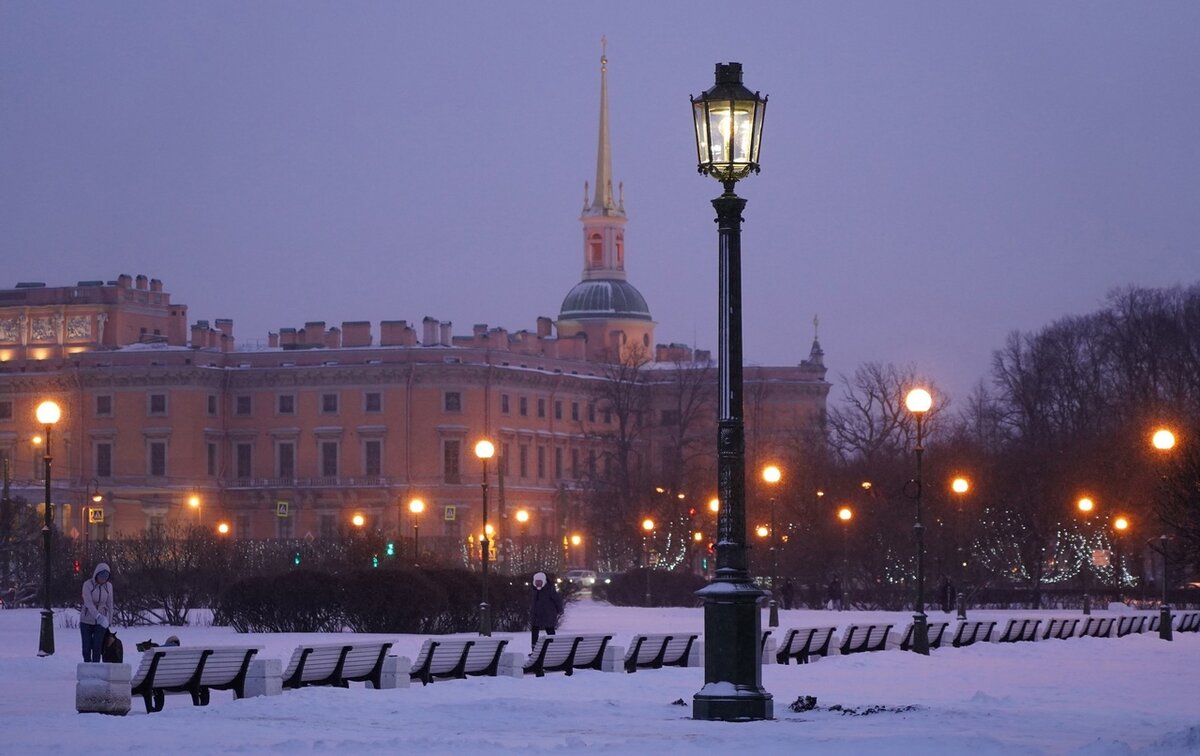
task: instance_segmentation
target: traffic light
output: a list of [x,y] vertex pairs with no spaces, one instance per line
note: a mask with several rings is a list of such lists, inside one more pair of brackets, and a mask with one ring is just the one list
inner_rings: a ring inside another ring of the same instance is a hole
[[386,547],[386,555],[389,557],[395,557],[395,546],[394,542],[387,542]]
[[73,570],[74,574],[80,574],[81,570],[81,561],[77,559],[73,561]]
[[379,555],[375,553],[372,557],[372,567],[376,569],[379,565]]
[[292,561],[294,565],[301,565],[301,552],[297,551],[293,552]]

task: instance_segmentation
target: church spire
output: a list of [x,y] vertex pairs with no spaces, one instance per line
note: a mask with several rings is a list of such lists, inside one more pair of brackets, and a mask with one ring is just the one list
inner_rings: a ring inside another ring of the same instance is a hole
[[623,199],[618,203],[614,198],[612,175],[607,89],[607,57],[606,52],[607,38],[602,35],[601,73],[599,128],[595,185],[592,188],[594,193],[591,205],[587,210],[588,214],[612,215],[622,213]]

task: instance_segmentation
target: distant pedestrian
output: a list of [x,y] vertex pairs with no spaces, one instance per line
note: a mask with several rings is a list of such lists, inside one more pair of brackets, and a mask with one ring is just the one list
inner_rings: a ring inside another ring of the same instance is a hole
[[843,595],[842,586],[839,578],[834,577],[828,588],[829,608],[841,611],[843,607]]
[[83,584],[82,593],[82,607],[80,613],[80,627],[84,662],[101,662],[105,637],[112,618],[114,604],[113,591],[110,581],[111,573],[108,565],[102,562],[96,565],[92,577]]
[[530,609],[531,645],[536,646],[540,631],[544,630],[547,635],[554,635],[559,617],[563,610],[562,601],[554,586],[548,582],[546,574],[542,572],[538,572],[533,576]]
[[939,595],[942,611],[948,614],[952,609],[955,603],[956,597],[956,590],[948,576],[943,575],[939,585]]
[[786,610],[790,610],[793,605],[795,594],[795,588],[791,580],[786,580],[780,590],[781,597],[783,602],[783,608]]

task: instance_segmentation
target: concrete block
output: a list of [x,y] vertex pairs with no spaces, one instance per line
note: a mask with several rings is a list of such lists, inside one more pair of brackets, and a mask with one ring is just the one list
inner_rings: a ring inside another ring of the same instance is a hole
[[761,662],[763,664],[776,664],[777,643],[776,639],[772,637],[768,637],[763,647]]
[[255,659],[250,662],[244,687],[245,697],[251,697],[281,695],[282,691],[282,662],[278,659]]
[[527,655],[517,652],[506,652],[502,654],[498,667],[498,676],[506,676],[516,678],[520,678],[524,676],[524,671],[523,667],[527,659]]
[[[386,656],[382,664],[379,689],[407,688],[410,684],[410,671],[412,663],[408,657],[402,656]],[[368,686],[372,685],[368,681]]]
[[601,661],[601,670],[605,672],[624,672],[624,666],[625,648],[620,646],[608,645],[605,648],[603,657]]
[[101,713],[117,715],[126,715],[131,707],[130,664],[79,663],[77,667],[76,708],[79,713]]
[[689,653],[686,665],[688,667],[703,667],[705,663],[704,656],[704,645],[703,641],[699,639],[693,643]]

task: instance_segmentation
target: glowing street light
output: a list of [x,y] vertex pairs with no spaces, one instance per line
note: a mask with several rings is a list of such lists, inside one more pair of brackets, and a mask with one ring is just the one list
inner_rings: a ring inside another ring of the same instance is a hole
[[352,517],[351,521],[354,527],[361,530],[365,526],[366,520],[363,514],[359,513],[355,513]]
[[771,493],[769,501],[770,527],[770,534],[771,540],[769,548],[772,557],[771,596],[769,603],[769,618],[768,623],[770,627],[778,627],[779,622],[778,613],[778,601],[776,597],[778,590],[778,544],[776,524],[776,496],[775,492],[782,477],[779,467],[772,465],[768,465],[762,469],[763,480],[770,487]]
[[[1081,571],[1081,579],[1083,590],[1083,606],[1082,611],[1084,615],[1091,615],[1090,598],[1088,591],[1088,583],[1093,559],[1090,543],[1085,550],[1085,559]],[[1094,500],[1088,496],[1083,496],[1076,501],[1076,508],[1083,516],[1085,539],[1091,535],[1090,522],[1090,516],[1096,507]]]
[[[1162,577],[1161,582],[1162,588],[1160,604],[1159,633],[1160,639],[1172,641],[1172,620],[1167,593],[1168,588],[1167,545],[1168,537],[1164,532],[1159,538],[1162,561]],[[1161,453],[1172,451],[1176,445],[1176,436],[1169,428],[1159,428],[1153,433],[1151,441],[1153,447]]]
[[414,498],[408,502],[408,510],[412,516],[414,539],[414,564],[419,564],[420,560],[419,539],[419,526],[420,516],[424,511],[426,506],[423,500],[419,498]]
[[1124,536],[1130,526],[1130,520],[1124,516],[1118,516],[1113,519],[1112,525],[1114,530],[1112,539],[1114,560],[1115,561],[1114,570],[1118,601],[1122,601],[1123,585],[1121,544]]
[[843,571],[842,575],[843,595],[842,606],[849,606],[849,588],[850,584],[848,572],[848,534],[850,523],[853,517],[853,510],[848,506],[842,506],[837,512],[837,517],[843,526],[842,530],[843,550]]
[[712,201],[718,224],[718,263],[717,477],[722,505],[716,537],[716,577],[697,594],[705,601],[706,644],[713,650],[705,655],[705,686],[693,697],[693,718],[705,720],[755,720],[772,718],[774,700],[761,686],[759,600],[763,593],[755,587],[749,575],[745,515],[745,437],[743,415],[743,370],[741,264],[741,223],[746,201],[735,194],[736,181],[758,171],[766,98],[742,85],[741,63],[717,64],[715,85],[691,99],[699,172],[719,180],[724,193]]
[[908,392],[905,401],[906,407],[915,418],[917,434],[915,450],[916,470],[914,499],[916,507],[915,528],[917,543],[917,589],[914,619],[912,650],[918,654],[929,655],[927,621],[924,609],[924,544],[921,503],[922,488],[923,422],[925,414],[932,408],[932,395],[924,388],[916,388]]
[[55,651],[53,617],[50,598],[52,533],[53,527],[53,509],[51,493],[52,464],[51,445],[51,435],[53,426],[61,419],[61,408],[55,401],[47,400],[37,406],[35,413],[38,422],[44,426],[45,439],[44,450],[44,470],[45,484],[43,542],[44,546],[43,585],[43,607],[41,615],[38,656],[52,656]]
[[484,535],[480,540],[481,547],[482,577],[482,597],[480,607],[480,635],[491,636],[491,622],[488,590],[489,542],[487,537],[488,527],[488,486],[487,463],[494,456],[495,448],[491,441],[483,439],[476,443],[474,451],[482,466],[481,490],[482,494],[482,519],[484,531]]
[[222,521],[217,524],[217,531],[219,535],[225,536],[229,534],[231,530],[229,523],[224,521]]

